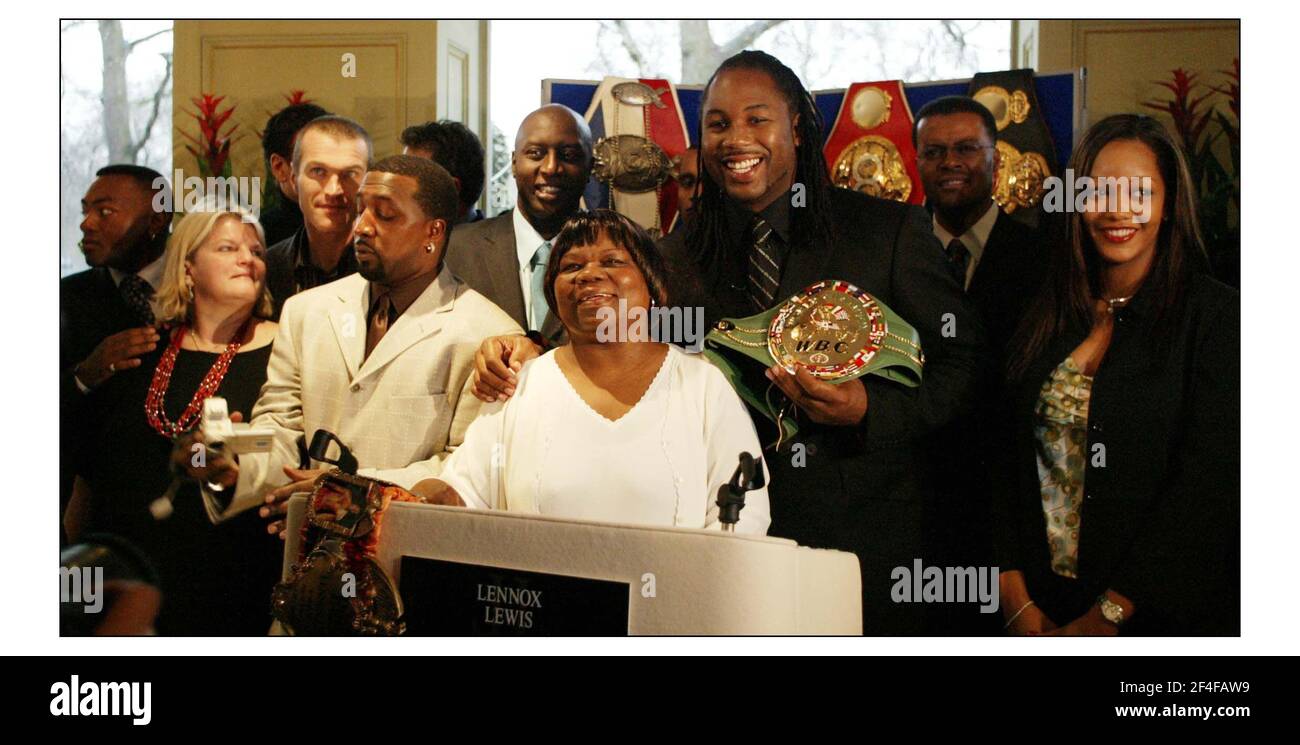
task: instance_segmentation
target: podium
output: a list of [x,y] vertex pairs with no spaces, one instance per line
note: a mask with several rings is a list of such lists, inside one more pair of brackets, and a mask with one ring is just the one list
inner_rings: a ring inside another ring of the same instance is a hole
[[[405,606],[408,634],[419,635],[858,635],[862,631],[860,576],[857,558],[851,553],[802,547],[789,540],[692,529],[664,528],[557,519],[545,516],[393,502],[384,514],[376,559],[397,583]],[[299,494],[290,501],[284,569],[286,578],[298,555],[307,499]]]

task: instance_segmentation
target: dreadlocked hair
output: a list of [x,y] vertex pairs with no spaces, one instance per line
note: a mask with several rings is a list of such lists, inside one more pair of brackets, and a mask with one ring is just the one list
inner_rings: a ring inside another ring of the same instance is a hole
[[[830,204],[832,186],[822,151],[822,118],[811,95],[793,71],[772,55],[756,50],[746,50],[725,60],[708,80],[702,100],[707,100],[712,84],[722,72],[739,69],[759,71],[768,75],[782,94],[790,111],[798,116],[795,128],[800,144],[796,148],[795,183],[804,186],[804,206],[791,211],[791,238],[794,245],[828,244],[835,241]],[[702,163],[702,150],[695,218],[687,227],[686,242],[690,253],[704,270],[715,270],[725,263],[728,238],[724,208],[725,191],[712,178]],[[702,113],[697,134],[697,143],[704,142],[704,117]]]

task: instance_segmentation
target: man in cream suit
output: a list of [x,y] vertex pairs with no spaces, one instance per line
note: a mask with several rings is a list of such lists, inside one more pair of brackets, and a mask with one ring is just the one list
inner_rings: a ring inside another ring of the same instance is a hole
[[299,469],[298,440],[323,428],[337,435],[356,455],[361,475],[390,481],[407,488],[440,472],[443,460],[457,447],[482,404],[470,392],[474,354],[484,337],[521,332],[509,316],[442,267],[442,258],[458,207],[454,180],[437,163],[410,156],[394,156],[380,161],[367,173],[358,195],[358,216],[353,230],[359,273],[299,294],[286,301],[268,368],[268,378],[252,414],[252,425],[272,428],[276,434],[272,451],[231,460],[215,457],[202,469],[190,468],[191,474],[215,490],[235,489],[227,516],[264,502],[263,516],[279,518],[290,494],[309,490],[322,469]]

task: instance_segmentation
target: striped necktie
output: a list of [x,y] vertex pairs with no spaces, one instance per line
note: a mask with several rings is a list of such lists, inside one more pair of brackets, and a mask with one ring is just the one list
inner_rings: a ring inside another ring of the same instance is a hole
[[748,260],[748,274],[747,289],[749,297],[756,311],[762,311],[771,308],[779,291],[780,264],[778,260],[780,252],[773,235],[773,228],[760,217],[755,217],[749,233],[752,242]]

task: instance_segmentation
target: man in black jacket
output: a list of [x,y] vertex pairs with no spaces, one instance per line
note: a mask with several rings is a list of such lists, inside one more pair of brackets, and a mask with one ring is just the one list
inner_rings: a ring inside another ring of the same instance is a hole
[[993,200],[995,175],[1001,161],[996,147],[996,123],[991,112],[975,100],[965,96],[946,96],[927,103],[919,112],[912,133],[918,156],[918,168],[932,215],[934,232],[945,249],[950,269],[957,276],[983,318],[992,348],[1001,356],[1026,303],[1041,282],[1044,253],[1038,232],[1004,213]]
[[81,248],[91,269],[61,279],[59,300],[61,504],[67,497],[71,484],[71,459],[75,457],[77,432],[87,395],[115,373],[141,364],[138,357],[154,349],[158,341],[152,299],[162,277],[162,256],[168,235],[170,211],[155,208],[155,197],[167,188],[165,179],[151,168],[121,163],[100,169],[82,201]]
[[352,245],[352,228],[356,213],[357,192],[373,156],[373,146],[369,135],[359,124],[345,117],[330,115],[313,119],[300,132],[294,146],[292,164],[298,203],[304,218],[303,226],[290,237],[269,247],[267,257],[267,284],[273,300],[274,316],[277,321],[284,302],[294,294],[347,276],[357,271],[357,264]]
[[[743,318],[773,306],[820,279],[846,280],[888,305],[920,332],[925,359],[922,385],[914,389],[871,375],[838,384],[818,380],[801,367],[792,374],[775,365],[767,371],[768,379],[799,407],[800,431],[790,449],[765,450],[771,472],[772,535],[793,538],[803,545],[853,551],[861,561],[864,631],[869,634],[923,633],[920,606],[893,601],[895,567],[912,568],[915,559],[932,566],[922,549],[922,507],[927,492],[920,448],[923,436],[951,420],[973,400],[984,339],[980,323],[949,272],[923,210],[830,186],[821,150],[820,122],[810,96],[789,68],[762,52],[744,52],[724,62],[706,89],[701,121],[701,186],[694,219],[661,243],[675,276],[670,293],[673,305],[702,305],[709,324],[723,317]],[[754,417],[765,443],[774,440],[775,431],[765,418]]]
[[[1038,232],[1005,214],[994,201],[995,174],[1001,162],[996,146],[996,122],[991,112],[972,97],[948,95],[929,102],[919,110],[913,129],[919,171],[932,217],[932,230],[944,247],[950,271],[962,285],[983,322],[990,343],[984,390],[997,391],[1006,347],[1029,301],[1041,282],[1045,254]],[[934,500],[927,505],[925,525],[930,554],[953,566],[987,566],[992,564],[990,487],[985,445],[995,439],[989,428],[993,408],[983,405],[931,437],[929,469],[935,481]],[[947,605],[930,614],[930,630],[943,634],[996,633],[1000,628],[1000,614],[982,614],[972,607]],[[981,404],[992,403],[994,396],[981,397]]]
[[458,189],[459,203],[457,224],[477,222],[485,218],[483,213],[475,206],[482,192],[486,176],[484,148],[478,137],[462,123],[451,120],[440,120],[412,126],[403,130],[400,138],[404,154],[427,158],[444,167],[452,176]]
[[276,183],[274,194],[278,197],[274,205],[264,205],[260,218],[267,244],[272,245],[290,237],[303,226],[303,215],[298,205],[292,162],[292,153],[301,129],[312,120],[329,113],[324,109],[310,102],[287,106],[268,119],[263,137],[263,150],[267,170]]

